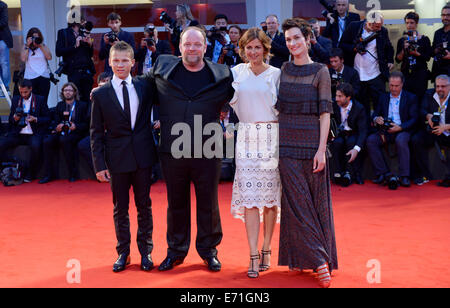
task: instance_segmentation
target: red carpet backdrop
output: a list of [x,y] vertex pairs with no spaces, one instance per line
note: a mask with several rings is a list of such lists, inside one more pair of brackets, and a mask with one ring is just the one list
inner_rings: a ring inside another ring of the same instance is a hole
[[[231,217],[230,208],[232,185],[227,183],[220,186],[220,204],[224,238],[219,248],[219,258],[224,266],[220,273],[210,273],[195,251],[195,215],[193,215],[193,238],[190,252],[184,264],[171,271],[162,273],[154,270],[148,274],[139,270],[140,258],[135,240],[137,231],[136,210],[133,203],[130,207],[132,234],[131,268],[119,274],[114,274],[111,269],[116,258],[112,200],[109,186],[91,181],[82,181],[70,184],[64,180],[45,185],[29,184],[11,188],[0,187],[0,250],[2,254],[2,265],[0,269],[0,287],[60,287],[67,288],[102,287],[177,288],[316,288],[317,283],[312,273],[289,272],[287,268],[275,266],[268,272],[262,273],[259,279],[249,280],[246,275],[249,259],[244,223]],[[450,251],[450,191],[432,184],[393,191],[371,184],[345,189],[334,187],[332,192],[340,269],[333,273],[332,287],[359,287],[363,288],[390,287],[450,287],[450,271],[446,265]],[[157,266],[164,260],[167,248],[165,239],[167,202],[165,184],[159,183],[152,187],[154,227],[154,246],[153,258]],[[274,236],[272,264],[277,265],[279,225]]]

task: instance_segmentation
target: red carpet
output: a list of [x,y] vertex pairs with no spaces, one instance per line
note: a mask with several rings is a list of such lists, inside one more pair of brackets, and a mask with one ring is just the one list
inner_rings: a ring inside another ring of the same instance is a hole
[[[310,273],[289,272],[285,267],[274,267],[256,280],[251,280],[246,277],[248,262],[247,242],[243,223],[232,218],[230,212],[231,184],[222,184],[220,190],[220,201],[224,238],[219,248],[219,257],[223,264],[223,270],[219,273],[208,272],[195,251],[195,238],[192,242],[190,252],[184,264],[169,272],[161,273],[155,270],[147,274],[139,270],[140,257],[135,243],[136,229],[136,211],[134,205],[130,206],[130,214],[132,229],[132,265],[129,270],[115,275],[111,269],[116,257],[111,195],[109,186],[91,181],[82,181],[71,185],[63,180],[42,186],[35,183],[12,188],[0,187],[0,248],[1,254],[0,287],[102,287],[189,288],[193,287],[252,288],[316,287],[316,281]],[[414,187],[393,192],[375,185],[353,186],[349,189],[333,188],[333,201],[339,262],[340,269],[333,273],[332,287],[450,287],[450,270],[447,266],[450,250],[450,190],[437,187],[434,182],[421,187]],[[164,259],[166,252],[165,232],[166,228],[166,197],[164,184],[160,183],[152,187],[155,249],[152,256],[157,266]],[[66,278],[68,270],[67,262],[72,259],[79,260],[81,267],[81,284],[69,284]],[[373,259],[379,260],[381,283],[369,284],[367,277],[373,266],[367,267],[368,261]],[[274,238],[273,264],[277,263],[279,229],[278,225]],[[194,238],[196,233],[194,228],[192,233]]]

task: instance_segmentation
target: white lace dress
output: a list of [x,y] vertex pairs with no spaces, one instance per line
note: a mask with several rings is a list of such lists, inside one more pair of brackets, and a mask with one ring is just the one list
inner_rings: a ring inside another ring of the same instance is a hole
[[251,71],[249,64],[240,64],[232,69],[234,79],[233,86],[235,90],[235,94],[230,104],[235,111],[240,121],[238,125],[238,133],[236,147],[236,172],[233,190],[231,209],[233,217],[238,218],[245,221],[245,208],[259,208],[262,222],[264,208],[278,207],[278,223],[280,219],[281,193],[281,184],[278,166],[279,131],[278,120],[278,112],[275,108],[281,71],[277,68],[271,66],[264,72],[257,76]]

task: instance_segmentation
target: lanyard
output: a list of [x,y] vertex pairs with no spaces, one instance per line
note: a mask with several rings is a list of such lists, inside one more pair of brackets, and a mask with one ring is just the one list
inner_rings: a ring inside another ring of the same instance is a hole
[[70,111],[69,120],[70,123],[72,120],[72,116],[75,109],[76,103],[76,102],[75,100]]
[[[36,109],[36,99],[34,95],[32,95],[31,105],[29,111],[28,109],[28,113],[30,113],[30,109],[32,113],[35,113]],[[21,107],[24,108],[24,103],[23,105],[24,100],[22,96],[19,103],[20,108]]]
[[445,112],[447,108],[448,104],[448,100],[443,104],[439,104],[439,113],[441,113],[441,114]]

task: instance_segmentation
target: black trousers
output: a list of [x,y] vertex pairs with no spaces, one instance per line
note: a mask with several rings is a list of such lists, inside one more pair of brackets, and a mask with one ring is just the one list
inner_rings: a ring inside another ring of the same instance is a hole
[[25,135],[21,134],[15,135],[8,135],[4,137],[0,137],[0,162],[7,160],[6,151],[10,149],[14,148],[20,145],[25,145],[30,146],[31,150],[31,158],[29,162],[25,162],[25,167],[24,176],[27,177],[35,178],[39,170],[40,164],[40,157],[41,159],[43,137],[39,135]]
[[81,139],[81,136],[74,134],[63,135],[57,134],[52,135],[44,137],[43,147],[44,157],[45,175],[52,178],[56,176],[52,169],[52,163],[58,155],[60,146],[62,148],[69,172],[70,178],[79,178],[79,158],[77,148],[78,143]]
[[437,141],[441,148],[446,148],[446,154],[447,158],[446,167],[446,174],[445,178],[450,180],[450,136],[443,135],[439,136],[429,133],[424,130],[421,130],[412,137],[413,158],[415,161],[417,168],[418,177],[422,177],[424,176],[431,180],[432,176],[430,171],[430,167],[428,154],[428,150],[435,145]]
[[31,79],[33,90],[32,92],[37,95],[45,97],[45,101],[47,102],[50,90],[51,84],[50,85],[50,80],[51,79],[40,76],[40,77],[33,79]]
[[354,148],[357,142],[358,136],[357,134],[346,136],[341,136],[335,139],[331,145],[330,149],[333,155],[332,160],[335,168],[335,172],[341,174],[348,171],[353,175],[362,173],[362,153],[360,152],[355,160],[351,163],[349,163],[350,156],[346,156],[346,152],[347,153]]
[[118,254],[129,254],[131,241],[129,214],[130,188],[133,187],[135,203],[137,210],[138,229],[137,236],[137,243],[139,251],[142,256],[146,256],[152,252],[153,248],[153,242],[152,238],[153,230],[152,203],[150,198],[151,176],[151,168],[146,168],[136,170],[138,171],[127,173],[115,173],[111,174],[111,187],[113,195],[114,211],[114,220],[117,243],[116,249]]
[[379,101],[379,97],[386,92],[386,83],[381,75],[372,80],[361,82],[361,86],[360,90],[359,95],[361,102],[364,106],[366,111],[367,119],[371,119],[371,110],[376,110]]
[[94,168],[93,164],[91,147],[90,140],[90,136],[87,136],[78,143],[78,151],[79,153],[84,159],[88,164],[93,173],[94,172]]
[[168,253],[168,257],[186,257],[190,246],[191,232],[191,181],[194,185],[197,203],[197,229],[196,248],[199,255],[204,258],[217,256],[217,247],[223,238],[218,201],[218,187],[220,178],[221,166],[221,159],[174,159],[171,154],[165,153],[161,153],[160,158],[163,174],[166,181],[168,197],[167,231]]
[[407,72],[403,72],[405,76],[405,82],[404,89],[409,92],[414,94],[417,95],[419,102],[420,103],[428,88],[428,71],[426,70],[417,70],[419,71],[414,71],[411,73]]
[[88,102],[90,102],[90,94],[92,90],[94,81],[93,80],[93,76],[86,71],[82,70],[71,72],[68,76],[68,80],[69,82],[73,82],[77,87],[79,92],[81,101]]

